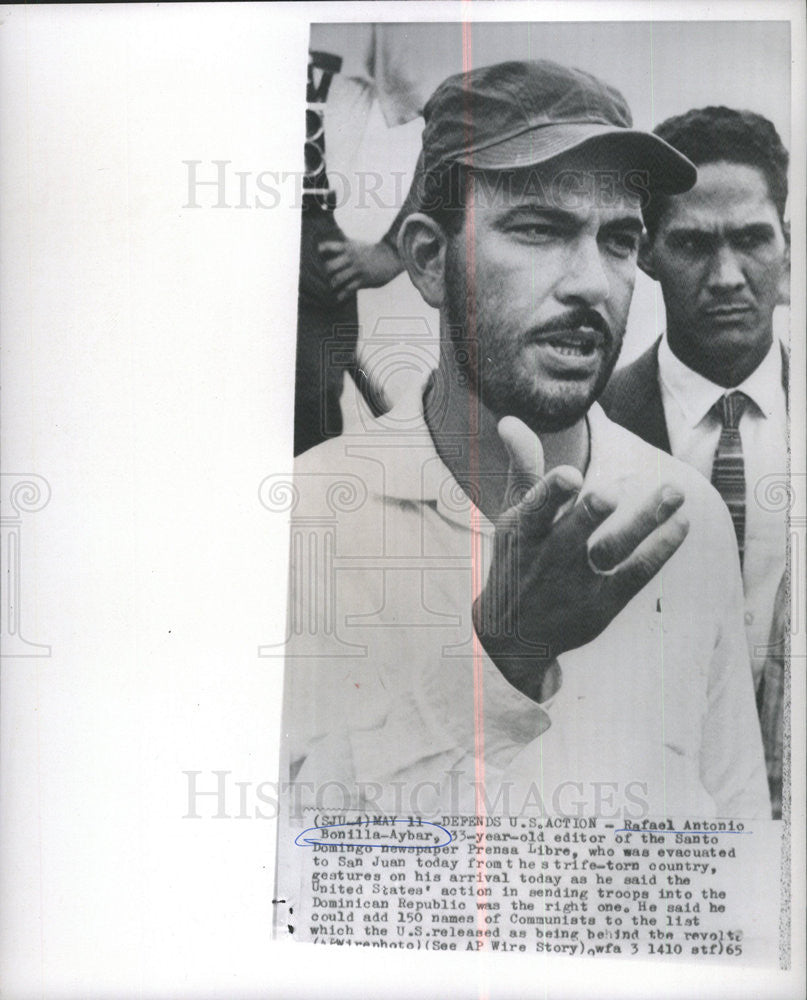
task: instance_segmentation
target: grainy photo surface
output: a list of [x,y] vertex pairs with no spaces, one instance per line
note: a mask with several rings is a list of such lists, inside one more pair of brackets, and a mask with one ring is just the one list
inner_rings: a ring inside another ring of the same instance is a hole
[[787,1000],[805,995],[805,539],[805,268],[807,13],[797,0],[405,0],[278,3],[5,4],[0,17],[0,979],[8,1000],[310,1000],[517,1000]]
[[278,893],[292,909],[277,920],[281,932],[316,943],[397,948],[636,956],[777,966],[789,962],[778,922],[788,814],[788,704],[789,24],[670,24],[312,24],[310,37],[298,303],[293,481],[270,477],[263,485],[268,504],[291,518],[289,610],[285,657]]

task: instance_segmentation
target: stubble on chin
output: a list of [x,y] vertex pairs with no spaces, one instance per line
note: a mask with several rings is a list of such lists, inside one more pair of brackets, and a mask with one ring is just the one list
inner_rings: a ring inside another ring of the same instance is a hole
[[[529,376],[529,363],[523,358],[534,336],[507,335],[499,325],[493,327],[488,317],[493,315],[507,316],[507,305],[497,309],[493,303],[487,303],[488,318],[482,314],[475,303],[470,304],[474,317],[473,331],[468,326],[469,305],[464,275],[454,260],[448,260],[446,276],[446,317],[454,353],[454,362],[463,383],[477,395],[484,406],[498,419],[506,415],[516,416],[537,433],[562,431],[581,420],[605,388],[621,351],[624,330],[609,330],[610,351],[602,356],[600,369],[584,391],[576,380],[544,375],[544,380],[556,382],[551,391],[542,391],[539,375]],[[462,303],[462,309],[457,309],[457,303]]]
[[616,364],[618,352],[613,356],[604,357],[597,375],[583,387],[578,380],[555,378],[551,389],[542,391],[538,378],[530,379],[526,374],[527,365],[511,357],[509,366],[494,365],[491,370],[486,371],[484,365],[477,382],[481,401],[498,418],[507,415],[516,416],[537,433],[553,433],[569,428],[582,419],[602,393]]

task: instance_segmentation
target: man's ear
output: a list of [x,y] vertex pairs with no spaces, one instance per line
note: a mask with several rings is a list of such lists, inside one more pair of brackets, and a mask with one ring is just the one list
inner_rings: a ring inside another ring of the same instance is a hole
[[641,235],[638,256],[638,267],[653,280],[658,280],[656,275],[654,266],[653,243],[645,230]]
[[422,213],[417,213],[406,217],[398,236],[398,253],[412,281],[428,305],[438,309],[443,305],[445,289],[445,262],[447,246],[447,238],[441,226],[430,217]]

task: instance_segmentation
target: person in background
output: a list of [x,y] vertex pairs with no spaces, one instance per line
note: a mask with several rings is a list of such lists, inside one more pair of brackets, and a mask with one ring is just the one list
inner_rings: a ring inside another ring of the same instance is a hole
[[461,28],[454,24],[432,25],[426,34],[421,26],[402,23],[358,24],[315,24],[311,26],[308,69],[305,156],[300,264],[295,392],[295,456],[343,430],[340,402],[346,374],[352,377],[372,416],[377,416],[388,407],[382,389],[360,365],[357,358],[358,328],[357,291],[384,286],[404,270],[397,251],[397,233],[410,205],[406,201],[384,237],[374,243],[348,237],[335,218],[341,200],[363,188],[353,168],[373,105],[377,103],[388,128],[405,125],[422,115],[425,102],[446,73],[441,67],[462,62]]
[[652,197],[644,208],[645,234],[638,265],[660,284],[666,312],[666,331],[640,358],[615,373],[601,400],[609,417],[652,444],[695,466],[719,491],[732,515],[745,592],[745,624],[760,715],[774,815],[781,816],[783,679],[772,675],[782,668],[787,617],[784,602],[787,535],[785,512],[766,501],[766,491],[777,481],[784,484],[788,468],[787,433],[788,353],[773,331],[773,310],[787,298],[789,239],[785,213],[788,190],[788,154],[771,122],[755,113],[722,107],[705,107],[665,120],[654,131],[698,166],[698,182],[688,192]]

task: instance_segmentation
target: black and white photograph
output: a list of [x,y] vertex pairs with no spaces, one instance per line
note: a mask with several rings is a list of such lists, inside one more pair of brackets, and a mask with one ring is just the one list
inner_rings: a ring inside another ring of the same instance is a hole
[[4,374],[2,720],[4,974],[10,997],[373,996],[530,997],[647,997],[796,997],[804,987],[804,292],[804,12],[795,3],[524,3],[171,4],[5,7],[0,28],[2,233],[0,275]]
[[[645,870],[642,893],[624,889],[616,898],[658,901],[676,934],[669,954],[700,954],[700,905],[668,895],[668,884],[715,854],[711,833],[743,834],[745,821],[789,817],[783,707],[786,691],[788,508],[788,435],[790,236],[788,209],[788,24],[638,24],[311,25],[296,361],[294,480],[267,480],[266,502],[291,511],[290,579],[283,718],[289,824],[280,837],[279,862],[300,863],[315,893],[311,916],[297,932],[327,943],[370,932],[375,946],[402,946],[340,900],[333,915],[324,875],[301,858],[293,822],[313,816],[309,853],[350,856],[352,842],[393,854],[405,816],[413,844],[470,838],[470,874],[485,897],[503,877],[505,916],[511,891],[537,896],[530,934],[479,918],[481,943],[588,955],[580,928],[597,873],[574,864],[538,891],[501,868],[498,852],[520,854],[520,834],[493,834],[488,822],[585,824],[599,817],[629,872]],[[353,235],[382,201],[386,174],[368,169],[378,142],[398,148],[413,177],[400,209],[379,240]],[[606,929],[604,937],[650,956],[665,954],[631,910],[631,930]],[[649,284],[653,311],[630,311],[638,272]],[[727,954],[759,959],[752,928]],[[778,868],[760,853],[753,867],[763,886]],[[394,130],[422,118],[419,146]],[[656,841],[669,862],[639,864]],[[375,324],[359,297],[377,287]],[[376,101],[390,138],[368,124]],[[740,51],[747,71],[740,87],[732,69]],[[278,895],[295,897],[281,873]],[[565,917],[552,909],[571,892]],[[660,69],[679,62],[674,79]]]

